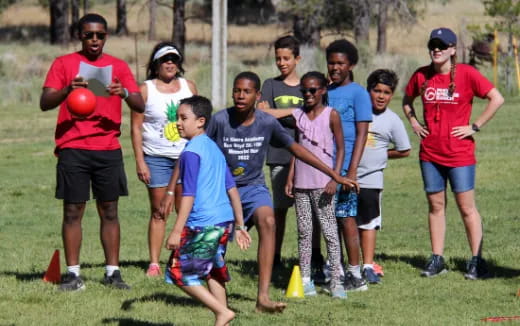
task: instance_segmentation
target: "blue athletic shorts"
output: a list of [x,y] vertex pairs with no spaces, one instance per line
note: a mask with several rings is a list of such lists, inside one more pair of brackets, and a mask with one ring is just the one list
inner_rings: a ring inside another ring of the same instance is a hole
[[453,193],[462,193],[474,189],[475,183],[475,165],[472,165],[460,167],[449,167],[430,162],[420,161],[421,171],[423,179],[425,192],[430,193],[445,191],[447,184],[448,179]]
[[262,184],[255,185],[243,186],[237,188],[239,192],[242,205],[243,209],[244,221],[247,222],[253,215],[256,209],[263,206],[273,207],[272,201],[270,195],[268,188]]
[[150,182],[147,186],[150,188],[157,188],[164,187],[168,186],[171,177],[177,160],[165,157],[145,155],[144,159],[150,171]]

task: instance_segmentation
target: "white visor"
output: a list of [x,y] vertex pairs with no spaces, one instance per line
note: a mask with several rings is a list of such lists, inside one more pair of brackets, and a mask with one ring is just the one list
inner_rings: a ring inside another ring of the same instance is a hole
[[163,47],[156,52],[153,58],[154,61],[168,54],[174,54],[178,56],[180,60],[182,57],[179,52],[175,47],[171,46],[166,46],[164,47]]

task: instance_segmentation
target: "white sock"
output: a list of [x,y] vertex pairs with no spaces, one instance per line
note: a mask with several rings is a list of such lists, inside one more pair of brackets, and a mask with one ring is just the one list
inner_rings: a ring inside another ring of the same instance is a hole
[[71,266],[67,266],[67,270],[69,273],[73,273],[74,274],[78,277],[80,276],[80,265],[73,265]]
[[119,270],[119,266],[110,265],[106,265],[105,267],[106,271],[106,275],[109,277],[113,275],[114,271]]
[[374,265],[372,264],[364,264],[363,267],[363,269],[365,269],[369,268],[373,270],[374,269]]
[[361,270],[360,265],[350,265],[349,263],[348,268],[348,272],[350,272],[353,276],[357,278],[361,278]]
[[311,279],[310,277],[302,277],[302,283],[305,284],[306,284],[310,283]]

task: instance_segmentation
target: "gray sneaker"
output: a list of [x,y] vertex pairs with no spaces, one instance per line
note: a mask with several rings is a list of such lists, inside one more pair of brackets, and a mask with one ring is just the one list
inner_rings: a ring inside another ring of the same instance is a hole
[[307,283],[304,283],[303,285],[304,291],[304,295],[307,296],[316,296],[317,294],[314,283],[312,280]]
[[85,286],[82,279],[78,276],[71,272],[69,272],[63,276],[61,280],[61,282],[59,288],[60,291],[75,291],[84,290]]
[[363,278],[358,278],[354,276],[351,272],[347,272],[345,276],[345,288],[347,292],[351,292],[364,291],[368,290],[368,286],[366,282]]
[[433,254],[430,258],[421,274],[421,276],[428,277],[432,277],[446,273],[447,273],[447,268],[446,270],[444,260],[442,256]]
[[119,270],[117,270],[113,272],[112,276],[108,276],[105,274],[103,282],[104,285],[119,289],[129,290],[130,286],[125,283],[122,279],[121,274]]

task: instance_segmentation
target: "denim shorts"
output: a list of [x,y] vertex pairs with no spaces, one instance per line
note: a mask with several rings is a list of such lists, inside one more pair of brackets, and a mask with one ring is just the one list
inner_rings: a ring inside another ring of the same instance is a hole
[[145,155],[144,159],[149,169],[150,173],[150,182],[147,186],[150,188],[157,188],[164,187],[168,186],[171,177],[177,160],[165,157]]
[[449,167],[430,162],[420,161],[421,171],[423,179],[425,192],[428,193],[435,193],[447,190],[446,189],[448,179],[453,193],[462,193],[474,189],[475,181],[475,165],[472,165],[460,167]]

